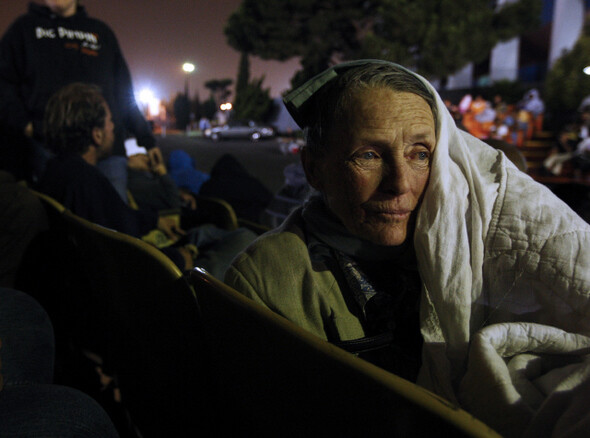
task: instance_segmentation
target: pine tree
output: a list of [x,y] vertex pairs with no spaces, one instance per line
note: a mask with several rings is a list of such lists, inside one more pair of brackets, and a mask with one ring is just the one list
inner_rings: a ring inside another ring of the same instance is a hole
[[227,78],[225,79],[213,79],[208,81],[204,83],[204,86],[210,90],[210,96],[212,100],[214,100],[217,106],[227,100],[231,93],[231,91],[227,88],[233,83],[232,79]]
[[249,70],[250,66],[248,54],[246,52],[242,52],[240,60],[238,75],[236,83],[236,96],[234,101],[232,117],[237,120],[252,120],[258,122],[266,121],[272,109],[272,102],[269,89],[263,89],[262,85],[264,77],[249,81],[250,74]]
[[190,103],[185,93],[178,93],[173,101],[173,109],[176,122],[176,129],[185,129],[190,121]]
[[496,43],[510,38],[537,27],[540,15],[541,0],[521,0],[508,4],[497,10],[490,0],[243,0],[237,11],[229,17],[225,30],[229,45],[237,49],[262,58],[282,61],[292,58],[301,58],[302,69],[291,79],[294,87],[338,61],[362,58],[385,59],[400,63],[429,77],[444,77],[458,70],[468,63],[482,61]]

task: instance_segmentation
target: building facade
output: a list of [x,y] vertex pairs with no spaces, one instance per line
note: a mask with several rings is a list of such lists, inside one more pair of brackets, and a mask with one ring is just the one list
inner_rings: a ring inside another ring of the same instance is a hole
[[[541,26],[538,30],[496,45],[486,60],[478,65],[470,63],[447,79],[446,89],[450,90],[486,86],[500,80],[519,81],[530,83],[541,82],[555,61],[566,51],[571,49],[581,34],[586,14],[590,11],[590,0],[543,0],[543,6],[541,20]],[[517,0],[497,0],[497,8],[501,7],[506,4]]]

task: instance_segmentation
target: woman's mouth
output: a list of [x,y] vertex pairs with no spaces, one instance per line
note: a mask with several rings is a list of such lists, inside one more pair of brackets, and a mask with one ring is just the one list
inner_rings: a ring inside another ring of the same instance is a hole
[[405,209],[381,209],[369,211],[371,215],[373,215],[387,220],[398,221],[404,220],[408,218],[411,214],[413,210]]

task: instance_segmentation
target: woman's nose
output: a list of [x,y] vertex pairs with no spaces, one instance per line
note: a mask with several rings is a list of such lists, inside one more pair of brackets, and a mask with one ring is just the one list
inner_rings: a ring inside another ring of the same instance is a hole
[[385,163],[383,167],[381,185],[382,189],[395,195],[400,195],[410,190],[410,169],[403,163],[396,161],[389,163]]

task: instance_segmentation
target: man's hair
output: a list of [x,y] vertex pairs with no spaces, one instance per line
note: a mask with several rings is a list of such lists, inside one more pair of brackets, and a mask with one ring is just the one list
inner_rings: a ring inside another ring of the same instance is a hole
[[327,137],[334,126],[339,121],[351,110],[350,106],[354,97],[359,91],[378,88],[388,88],[396,92],[406,92],[415,94],[423,98],[429,106],[433,115],[436,131],[438,115],[435,96],[421,80],[405,69],[392,64],[369,64],[352,68],[332,80],[316,93],[311,104],[310,124],[305,128],[306,144],[310,152],[317,154],[325,153],[327,148]]
[[47,104],[44,117],[44,129],[46,145],[57,155],[71,154],[82,155],[87,151],[89,146],[93,144],[93,138],[92,133],[94,128],[100,128],[104,127],[106,115],[106,102],[99,87],[94,85],[81,83],[73,83],[62,88],[51,97]]

